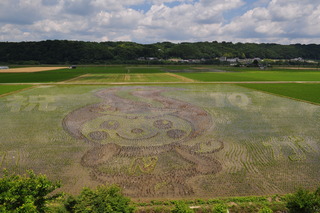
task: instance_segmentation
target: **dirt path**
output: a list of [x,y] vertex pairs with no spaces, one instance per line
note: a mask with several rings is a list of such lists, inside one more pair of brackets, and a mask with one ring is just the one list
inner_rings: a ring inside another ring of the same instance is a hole
[[277,69],[277,68],[281,69],[285,69],[300,70],[319,70],[319,68],[315,67],[314,68],[308,67],[276,67],[273,69]]
[[90,74],[85,74],[83,75],[78,76],[74,78],[72,78],[61,82],[59,83],[63,83],[75,81],[84,77],[93,76]]
[[23,68],[17,68],[2,70],[0,70],[0,73],[30,73],[35,72],[48,71],[61,69],[65,69],[68,67],[25,67]]
[[[246,81],[226,82],[107,82],[87,83],[76,83],[68,82],[68,80],[66,81],[54,83],[0,83],[0,85],[60,85],[64,84],[71,85],[153,85],[174,84],[190,84],[188,83],[197,84],[286,84],[290,83],[297,84],[320,84],[320,81]],[[80,77],[75,77],[77,78],[82,77],[84,76],[78,76]]]
[[171,73],[166,73],[166,75],[173,77],[174,77],[183,81],[184,82],[197,82],[195,80],[188,78],[187,78],[183,76],[178,75]]

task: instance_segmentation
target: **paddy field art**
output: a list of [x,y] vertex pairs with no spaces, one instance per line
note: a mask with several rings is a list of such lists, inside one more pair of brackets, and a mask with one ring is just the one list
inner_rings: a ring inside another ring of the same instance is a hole
[[[112,66],[106,72],[103,67],[91,72],[80,71],[76,75],[67,70],[46,72],[52,79],[45,82],[31,82],[30,78],[26,78],[28,82],[0,84],[0,167],[23,173],[26,169],[32,169],[36,172],[47,174],[49,178],[63,181],[61,190],[70,193],[78,193],[84,186],[93,187],[106,183],[119,185],[125,194],[133,198],[202,198],[232,196],[281,194],[293,192],[297,187],[314,188],[318,187],[320,180],[320,107],[316,93],[311,93],[319,84],[300,83],[282,84],[237,83],[254,74],[229,73],[235,78],[241,76],[235,83],[212,82],[215,75],[230,75],[226,73],[169,74],[161,69],[154,74],[142,72],[135,74],[108,73]],[[66,73],[67,79],[55,78],[55,72]],[[308,92],[313,98],[303,99],[302,91]],[[12,75],[2,75],[10,81],[16,78]],[[277,94],[275,87],[281,88],[282,94]],[[295,98],[295,87],[301,92]],[[210,83],[204,81],[206,74],[210,79]],[[123,83],[117,85],[111,83]]]

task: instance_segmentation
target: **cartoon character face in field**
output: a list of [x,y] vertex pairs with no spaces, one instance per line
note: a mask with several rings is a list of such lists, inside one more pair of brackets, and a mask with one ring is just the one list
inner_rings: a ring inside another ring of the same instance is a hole
[[87,122],[82,126],[81,133],[91,142],[103,144],[114,143],[123,146],[159,146],[181,141],[187,138],[190,134],[192,130],[192,126],[185,120],[169,114],[156,115],[136,114],[128,114],[125,116],[108,114],[110,115],[102,115],[102,116]]
[[[69,113],[64,121],[65,129],[74,137],[98,144],[108,144],[113,143],[122,146],[160,146],[164,145],[182,143],[195,138],[203,134],[212,124],[210,115],[204,110],[195,105],[164,96],[163,93],[168,92],[168,88],[135,87],[131,94],[130,98],[125,98],[120,96],[121,92],[131,90],[132,88],[120,87],[122,88],[112,88],[96,92],[97,96],[102,99],[102,102],[84,107]],[[141,99],[146,100],[151,99],[152,102],[157,102],[158,106],[154,106],[145,101],[140,101]],[[137,99],[133,101],[133,97]]]

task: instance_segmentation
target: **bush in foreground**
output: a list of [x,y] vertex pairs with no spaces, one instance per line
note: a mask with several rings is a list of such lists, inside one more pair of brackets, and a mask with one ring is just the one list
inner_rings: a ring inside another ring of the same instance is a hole
[[214,207],[212,210],[213,213],[227,213],[228,210],[226,205],[222,204],[219,204],[215,206]]
[[320,186],[316,192],[311,192],[305,189],[300,189],[295,193],[291,195],[288,197],[287,208],[288,208],[290,213],[316,213],[320,212]]
[[3,177],[0,180],[0,212],[45,212],[46,208],[46,204],[51,200],[59,196],[59,194],[48,196],[48,194],[52,192],[61,186],[59,182],[54,183],[47,179],[46,175],[37,175],[32,171],[28,171],[26,175],[9,174],[5,169]]
[[81,191],[80,195],[75,197],[69,196],[65,204],[65,208],[70,212],[78,212],[107,213],[111,212],[116,213],[129,213],[133,212],[135,208],[130,205],[130,199],[124,196],[123,195],[119,187],[113,185],[111,186],[101,185],[103,186],[98,186],[97,190],[88,189],[90,188],[85,188]]
[[194,211],[190,209],[190,208],[185,202],[181,201],[177,201],[175,204],[174,210],[173,208],[171,212],[174,213],[193,213]]

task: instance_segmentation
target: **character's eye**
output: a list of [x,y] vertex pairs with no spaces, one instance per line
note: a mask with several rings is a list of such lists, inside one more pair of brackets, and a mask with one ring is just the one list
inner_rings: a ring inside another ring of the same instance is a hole
[[184,130],[174,129],[167,131],[167,136],[173,139],[179,139],[183,137],[187,134]]
[[135,128],[137,129],[132,129],[131,132],[135,134],[141,134],[145,131],[143,129]]
[[100,128],[110,130],[114,130],[118,129],[118,128],[120,125],[118,121],[114,120],[111,120],[103,122],[100,126]]
[[89,133],[89,135],[88,135],[91,139],[96,140],[98,141],[107,139],[108,137],[108,133],[107,133],[103,131],[96,131]]
[[173,127],[173,123],[171,121],[167,120],[158,120],[153,123],[153,124],[156,128],[161,129],[169,129]]

